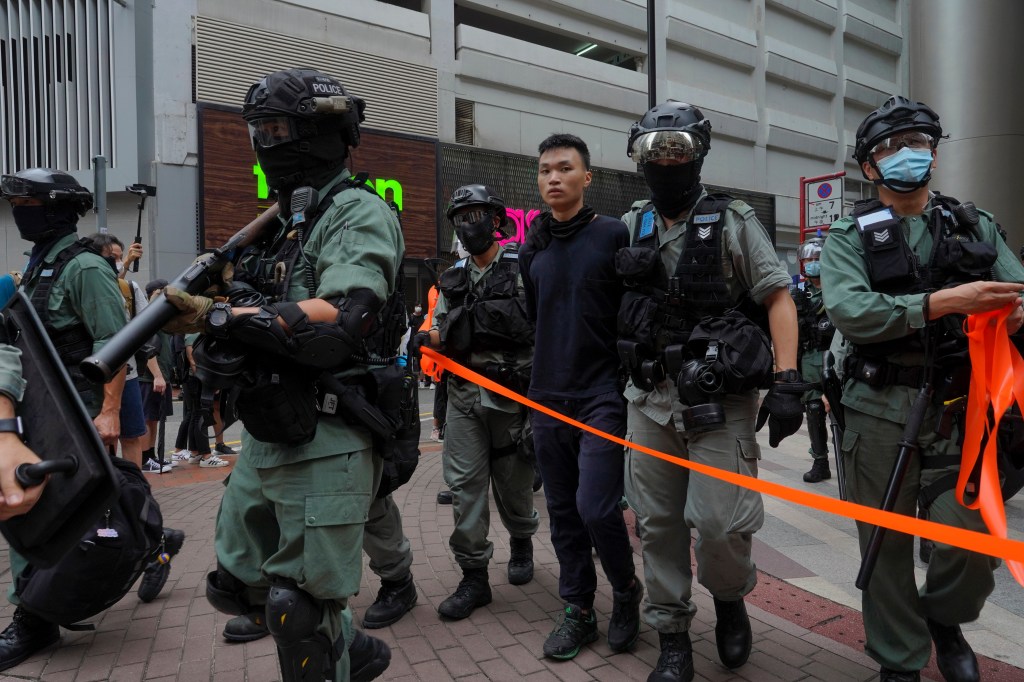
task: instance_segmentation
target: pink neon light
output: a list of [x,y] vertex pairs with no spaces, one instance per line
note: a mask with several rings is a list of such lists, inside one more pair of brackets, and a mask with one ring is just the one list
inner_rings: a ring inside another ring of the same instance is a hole
[[540,214],[540,211],[536,209],[523,209],[507,208],[506,211],[510,220],[515,223],[516,229],[514,233],[507,239],[500,242],[503,245],[510,242],[524,243],[526,234],[529,225],[536,216]]

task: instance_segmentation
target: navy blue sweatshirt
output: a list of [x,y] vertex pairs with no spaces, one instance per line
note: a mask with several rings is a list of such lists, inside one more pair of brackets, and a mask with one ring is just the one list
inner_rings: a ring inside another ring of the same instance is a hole
[[546,248],[538,250],[529,242],[521,249],[519,257],[528,313],[536,325],[536,341],[529,397],[537,399],[574,399],[591,397],[618,389],[617,316],[624,286],[615,272],[614,257],[619,248],[629,246],[630,237],[627,226],[618,219],[598,215],[582,229],[566,239],[552,238]]

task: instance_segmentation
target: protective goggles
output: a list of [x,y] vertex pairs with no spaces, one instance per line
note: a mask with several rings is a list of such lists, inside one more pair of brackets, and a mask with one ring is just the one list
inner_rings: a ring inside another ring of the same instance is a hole
[[41,193],[33,182],[13,175],[3,175],[0,179],[0,194],[5,197],[26,197]]
[[294,117],[283,116],[254,119],[248,122],[249,134],[254,148],[269,148],[295,140],[300,138]]
[[806,260],[819,258],[822,250],[822,244],[818,242],[813,242],[809,241],[802,244],[799,248],[798,256],[800,260]]
[[475,208],[454,214],[451,219],[453,224],[457,227],[468,224],[473,224],[481,221],[490,215],[490,210],[482,208]]
[[707,151],[704,143],[701,138],[692,133],[678,130],[652,131],[638,136],[632,143],[630,157],[639,164],[662,160],[672,160],[682,163],[697,161],[704,157]]
[[936,141],[931,135],[918,131],[910,131],[894,135],[883,139],[873,146],[869,153],[876,159],[884,158],[893,155],[901,149],[907,147],[914,149],[930,149],[934,147]]

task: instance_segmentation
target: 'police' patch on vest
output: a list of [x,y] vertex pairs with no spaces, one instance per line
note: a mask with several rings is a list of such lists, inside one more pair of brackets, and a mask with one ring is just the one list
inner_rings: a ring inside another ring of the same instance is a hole
[[718,221],[720,217],[720,213],[712,213],[706,214],[695,215],[693,219],[693,224],[705,224],[714,223]]
[[654,211],[648,211],[643,214],[641,226],[636,239],[643,239],[652,235],[654,231]]

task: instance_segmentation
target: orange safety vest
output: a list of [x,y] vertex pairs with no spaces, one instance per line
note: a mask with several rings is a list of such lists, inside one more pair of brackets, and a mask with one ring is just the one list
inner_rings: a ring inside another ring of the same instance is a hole
[[[438,290],[436,286],[432,286],[428,293],[428,310],[423,322],[419,330],[429,332],[431,328],[436,304],[439,294]],[[420,360],[420,368],[424,375],[430,376],[436,382],[440,382],[443,374],[443,371],[433,359],[423,355]]]

